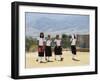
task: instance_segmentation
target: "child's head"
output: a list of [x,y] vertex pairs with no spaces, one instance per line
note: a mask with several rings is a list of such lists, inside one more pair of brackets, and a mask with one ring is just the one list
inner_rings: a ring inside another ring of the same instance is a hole
[[44,38],[44,33],[42,31],[40,34],[40,38]]
[[56,39],[59,39],[59,35],[56,35]]
[[50,39],[50,35],[48,35],[48,39]]

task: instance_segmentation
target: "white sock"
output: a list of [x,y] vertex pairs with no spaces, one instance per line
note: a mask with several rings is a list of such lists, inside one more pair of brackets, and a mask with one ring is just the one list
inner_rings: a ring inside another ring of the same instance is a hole
[[45,57],[42,57],[42,61],[44,62],[45,61]]
[[49,56],[48,59],[49,60],[50,60]]
[[62,55],[60,55],[60,58],[62,58]]
[[42,61],[42,57],[38,57],[38,60],[39,62]]
[[59,59],[59,55],[55,55],[55,59],[58,60]]
[[74,56],[72,58],[76,59],[76,55],[72,55]]
[[38,56],[36,60],[39,60],[39,58]]
[[46,57],[46,60],[48,60],[48,57]]
[[59,55],[57,55],[57,59],[58,61],[61,60],[61,56]]

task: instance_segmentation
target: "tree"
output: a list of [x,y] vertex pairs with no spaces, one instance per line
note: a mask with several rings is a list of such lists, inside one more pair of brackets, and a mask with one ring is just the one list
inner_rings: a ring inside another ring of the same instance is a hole
[[31,51],[35,51],[37,44],[37,43],[36,39],[34,39],[31,37],[26,37],[25,44],[25,49],[28,53],[29,52],[31,48]]
[[68,35],[64,34],[62,34],[62,47],[65,48],[69,48],[70,46],[70,37]]

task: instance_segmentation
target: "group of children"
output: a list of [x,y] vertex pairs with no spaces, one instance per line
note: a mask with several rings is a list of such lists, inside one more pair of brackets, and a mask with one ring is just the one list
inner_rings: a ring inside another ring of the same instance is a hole
[[[50,36],[49,34],[47,38],[45,41],[44,34],[42,31],[40,34],[40,36],[38,40],[38,57],[36,61],[41,62],[39,63],[50,62],[51,61],[50,58],[52,56],[52,52],[51,45],[52,41]],[[61,42],[62,42],[59,36],[60,35],[56,35],[56,37],[54,41],[55,45],[54,50],[55,60],[59,61],[63,61],[62,52],[62,47]],[[73,37],[72,36],[71,43],[71,48],[73,56],[72,60],[79,61],[75,58],[76,52],[76,43],[75,45],[76,41],[77,40],[73,40],[77,38]]]

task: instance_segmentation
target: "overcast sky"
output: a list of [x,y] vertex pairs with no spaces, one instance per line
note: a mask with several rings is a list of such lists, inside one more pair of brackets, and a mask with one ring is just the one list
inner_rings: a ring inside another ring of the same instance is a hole
[[44,32],[45,35],[50,34],[50,35],[63,34],[70,34],[74,33],[79,34],[88,34],[89,32],[89,16],[87,15],[83,15],[67,14],[58,14],[42,13],[27,13],[29,12],[25,13],[26,21],[26,36],[30,36],[34,37],[35,36],[39,36],[40,31],[41,32]]

